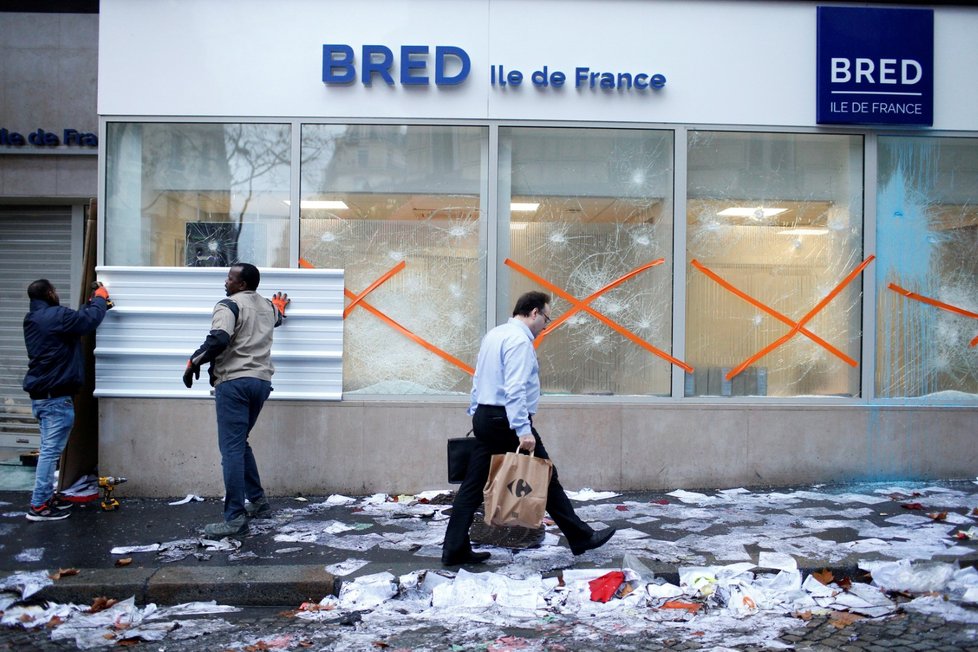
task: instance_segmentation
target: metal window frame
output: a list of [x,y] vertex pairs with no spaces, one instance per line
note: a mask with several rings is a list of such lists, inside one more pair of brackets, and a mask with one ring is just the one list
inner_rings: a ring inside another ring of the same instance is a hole
[[[487,330],[495,325],[503,312],[496,299],[501,281],[498,271],[502,236],[497,216],[499,204],[499,129],[503,127],[532,127],[671,131],[673,135],[673,305],[671,347],[673,354],[681,359],[685,352],[686,334],[686,196],[688,137],[690,131],[736,132],[750,134],[777,133],[863,136],[863,257],[876,253],[877,152],[880,138],[890,136],[923,136],[935,138],[977,138],[978,134],[972,132],[891,127],[884,130],[861,126],[787,126],[557,120],[553,121],[492,119],[382,118],[350,118],[211,116],[203,117],[177,116],[99,115],[98,212],[98,265],[104,265],[106,140],[107,124],[122,122],[155,123],[203,123],[290,124],[292,129],[292,161],[290,188],[293,199],[290,211],[290,265],[297,266],[299,243],[299,202],[301,170],[301,130],[304,125],[391,125],[474,126],[488,128],[488,139],[482,162],[487,166],[486,196],[483,202],[487,217],[479,235],[485,247],[486,309],[485,325]],[[843,406],[905,404],[942,405],[946,402],[919,398],[879,398],[876,394],[876,276],[873,272],[871,283],[863,282],[862,294],[861,369],[858,397],[684,397],[685,371],[673,366],[670,396],[564,396],[546,395],[545,400],[557,404],[657,404],[793,406]],[[462,399],[459,394],[411,396],[412,402],[440,402]],[[388,402],[404,401],[402,396],[357,396],[357,400]]]

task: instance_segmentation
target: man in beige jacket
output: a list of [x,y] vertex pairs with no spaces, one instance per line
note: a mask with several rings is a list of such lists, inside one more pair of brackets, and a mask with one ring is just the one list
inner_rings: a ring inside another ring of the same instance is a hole
[[216,538],[247,533],[250,518],[262,517],[270,512],[248,437],[272,389],[271,378],[274,372],[270,354],[274,328],[282,324],[289,300],[286,294],[275,293],[270,301],[256,293],[260,280],[259,269],[248,263],[239,263],[230,267],[225,284],[227,298],[218,302],[213,311],[211,329],[204,343],[189,359],[183,377],[184,384],[190,389],[195,378],[199,378],[201,364],[210,362],[210,381],[214,389],[218,428],[218,441],[221,454],[225,496],[223,521],[205,525],[205,535]]

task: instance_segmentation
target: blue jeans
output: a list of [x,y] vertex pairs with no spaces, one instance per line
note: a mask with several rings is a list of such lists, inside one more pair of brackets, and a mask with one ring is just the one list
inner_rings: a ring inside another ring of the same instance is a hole
[[222,466],[225,489],[224,520],[230,521],[245,513],[244,502],[246,498],[254,501],[264,496],[255,459],[247,439],[271,391],[271,382],[255,378],[240,378],[220,383],[215,390],[219,448],[222,458]]
[[55,474],[58,462],[64,450],[74,422],[73,398],[68,396],[32,401],[32,413],[39,422],[41,443],[35,479],[35,484],[31,500],[31,506],[39,507],[52,498],[54,491]]

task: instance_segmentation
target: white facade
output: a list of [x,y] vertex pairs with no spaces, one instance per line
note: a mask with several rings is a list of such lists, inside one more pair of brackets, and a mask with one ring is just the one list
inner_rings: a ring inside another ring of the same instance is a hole
[[[232,12],[226,0],[162,2],[107,0],[100,7],[99,112],[103,116],[204,116],[397,118],[470,120],[524,120],[786,126],[811,126],[815,124],[816,2],[651,1],[605,0],[598,2],[547,0],[525,3],[508,0],[434,0],[345,3],[286,0],[270,5],[259,0],[236,1]],[[396,51],[401,45],[455,45],[471,57],[471,73],[460,87],[408,89],[380,84],[325,88],[322,82],[322,44],[347,43],[358,53],[363,44],[383,44]],[[978,13],[968,7],[935,7],[935,130],[978,130],[978,70],[967,62],[978,60]],[[663,74],[669,80],[661,92],[609,92],[570,88],[542,90],[532,87],[528,76],[543,66],[569,74],[579,65],[597,71]],[[519,89],[490,87],[490,67],[521,70],[526,78]]]

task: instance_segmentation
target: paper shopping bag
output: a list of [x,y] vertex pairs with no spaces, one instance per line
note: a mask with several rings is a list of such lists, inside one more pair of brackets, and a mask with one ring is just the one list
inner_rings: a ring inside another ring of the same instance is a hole
[[536,528],[541,525],[546,509],[548,487],[552,472],[552,464],[551,460],[529,455],[522,455],[517,452],[492,456],[487,484],[484,489],[485,513],[485,522],[493,526],[517,526]]

